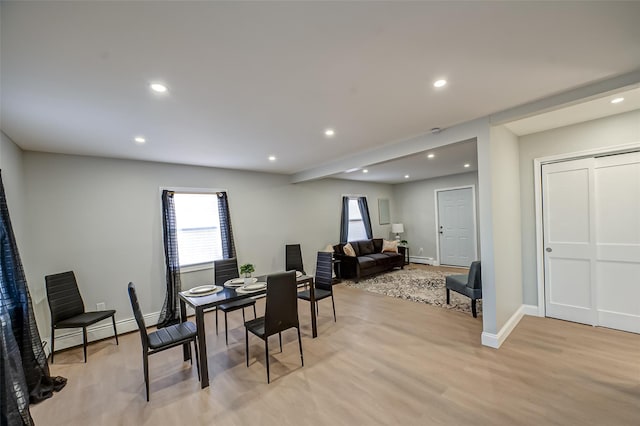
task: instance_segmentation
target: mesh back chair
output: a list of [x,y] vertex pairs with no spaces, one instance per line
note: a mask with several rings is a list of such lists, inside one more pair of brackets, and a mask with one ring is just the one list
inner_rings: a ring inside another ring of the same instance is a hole
[[290,245],[285,245],[285,270],[288,271],[294,270],[295,271],[299,271],[306,275],[305,270],[304,272],[303,262],[300,244],[294,244]]
[[[332,271],[333,259],[332,253],[324,252],[318,252],[317,254],[316,273],[314,281],[314,286],[315,290],[314,294],[316,303],[316,310],[318,310],[318,301],[330,297],[332,301],[334,321],[337,321],[336,318],[335,306],[332,289],[333,285]],[[298,298],[305,300],[310,301],[310,290],[305,290],[298,293]]]
[[[237,262],[237,258],[232,258],[214,261],[214,277],[215,285],[223,286],[226,281],[239,277]],[[230,312],[237,310],[242,310],[243,322],[246,321],[244,308],[252,306],[254,313],[254,318],[256,318],[255,300],[250,298],[222,304],[217,307],[216,312],[216,334],[218,334],[218,310],[224,311],[225,327],[225,341],[228,346],[228,338],[227,315]]]
[[48,302],[51,314],[51,361],[53,364],[55,349],[55,329],[83,328],[83,344],[84,360],[85,364],[87,360],[87,327],[105,319],[111,317],[113,325],[116,344],[118,344],[118,338],[115,320],[115,310],[95,311],[85,312],[84,304],[78,288],[75,276],[73,271],[70,271],[61,273],[45,276],[46,288]]
[[251,320],[245,323],[246,354],[247,368],[249,365],[249,349],[248,336],[249,332],[261,338],[265,343],[265,354],[266,362],[267,382],[270,383],[269,356],[268,337],[277,334],[279,335],[280,349],[282,353],[282,332],[291,328],[297,328],[300,355],[302,366],[304,366],[301,338],[298,315],[298,308],[296,295],[297,291],[295,272],[291,271],[269,275],[267,280],[265,316]]
[[196,361],[196,365],[198,372],[198,380],[200,380],[199,364],[197,342],[197,330],[195,325],[191,322],[184,322],[169,326],[147,334],[146,326],[143,315],[140,309],[134,284],[130,282],[128,285],[128,292],[135,319],[139,329],[142,343],[143,362],[146,396],[147,401],[149,401],[149,379],[148,356],[170,348],[193,342],[195,351]]
[[477,317],[476,304],[476,299],[482,299],[481,265],[481,261],[474,261],[471,265],[468,275],[451,275],[446,277],[446,301],[448,305],[450,302],[450,289],[471,298],[472,314],[474,318]]

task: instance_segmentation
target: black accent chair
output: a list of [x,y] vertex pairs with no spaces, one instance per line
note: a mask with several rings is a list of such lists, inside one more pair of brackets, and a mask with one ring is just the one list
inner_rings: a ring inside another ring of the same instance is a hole
[[135,319],[139,329],[142,343],[143,361],[144,375],[147,401],[149,401],[149,379],[148,356],[174,347],[193,342],[194,346],[196,361],[196,365],[198,372],[198,380],[200,380],[200,375],[197,342],[197,329],[195,324],[191,322],[184,322],[162,328],[148,334],[143,315],[140,309],[138,300],[134,284],[130,282],[128,285],[128,292]]
[[[214,277],[215,285],[223,286],[226,281],[239,277],[237,262],[237,258],[231,258],[214,261]],[[225,326],[225,341],[228,346],[228,337],[227,316],[228,312],[239,310],[242,310],[243,322],[246,321],[244,308],[252,306],[254,313],[254,318],[257,317],[255,304],[256,304],[255,300],[250,298],[240,300],[219,305],[216,310],[216,334],[218,334],[218,310],[224,312]]]
[[115,320],[115,310],[95,311],[85,312],[84,304],[78,288],[74,272],[70,271],[61,273],[45,276],[46,288],[48,302],[51,314],[51,362],[54,363],[55,343],[55,329],[83,328],[83,341],[84,361],[86,364],[87,358],[87,327],[111,317],[113,325],[115,339],[117,345],[119,344]]
[[450,302],[450,289],[471,298],[472,313],[474,318],[477,318],[476,303],[476,299],[482,299],[481,265],[481,261],[475,261],[471,263],[468,275],[451,275],[446,277],[446,301],[448,305]]
[[250,332],[262,339],[265,343],[265,356],[266,362],[267,382],[270,383],[269,354],[268,337],[277,334],[279,335],[280,350],[282,353],[282,332],[291,328],[296,328],[297,330],[300,354],[302,366],[304,366],[303,354],[299,322],[298,313],[298,307],[296,295],[297,291],[295,271],[271,274],[267,279],[266,299],[265,316],[245,322],[246,356],[247,368],[249,365],[249,347],[248,336]]
[[285,270],[288,271],[294,270],[295,271],[299,271],[306,275],[306,272],[304,271],[303,262],[300,244],[285,245]]
[[[334,322],[336,321],[336,314],[332,288],[333,286],[332,270],[333,260],[333,254],[328,252],[318,252],[317,255],[316,270],[314,282],[316,309],[318,312],[318,301],[326,298],[331,297],[332,304],[333,308]],[[298,298],[305,300],[310,301],[310,290],[305,290],[298,293]]]

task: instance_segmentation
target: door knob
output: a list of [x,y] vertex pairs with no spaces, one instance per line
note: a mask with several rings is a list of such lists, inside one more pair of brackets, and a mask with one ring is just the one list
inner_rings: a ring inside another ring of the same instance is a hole
[[547,253],[548,251],[549,253],[552,252],[552,248],[548,247],[545,249]]

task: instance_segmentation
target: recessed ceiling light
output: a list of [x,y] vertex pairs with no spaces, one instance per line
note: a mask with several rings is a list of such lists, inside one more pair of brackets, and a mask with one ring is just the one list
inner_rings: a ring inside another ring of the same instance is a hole
[[471,164],[468,163],[464,164],[465,169],[466,168],[469,168],[471,166],[469,165]]
[[146,143],[146,139],[144,137],[138,136],[134,138],[134,141],[139,144],[143,144]]
[[330,129],[330,128],[324,131],[325,136],[327,137],[331,137],[335,136],[335,132],[334,129]]
[[435,157],[435,154],[431,153],[427,155],[427,158],[431,159]]
[[275,161],[276,159],[276,157],[272,155],[268,157],[268,160],[271,161]]
[[356,167],[357,168],[352,168],[345,171],[345,173],[350,173],[360,170],[360,168]]
[[409,179],[410,175],[409,176],[408,174],[404,176],[405,179]]
[[439,79],[433,83],[434,87],[439,88],[444,87],[447,83],[448,82],[444,79]]
[[611,101],[612,104],[616,104],[621,102],[625,100],[624,99],[623,97],[620,97],[616,98],[612,100]]
[[363,169],[362,172],[364,173],[368,173],[368,169]]
[[152,83],[150,84],[150,88],[155,92],[159,93],[163,93],[167,92],[168,89],[167,88],[164,84],[155,82],[157,83]]

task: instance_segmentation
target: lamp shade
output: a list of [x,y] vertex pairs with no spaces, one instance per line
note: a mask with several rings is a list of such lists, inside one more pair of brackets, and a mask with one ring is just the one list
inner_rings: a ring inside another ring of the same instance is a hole
[[391,227],[391,232],[394,233],[403,233],[404,231],[404,227],[402,223],[393,223]]

